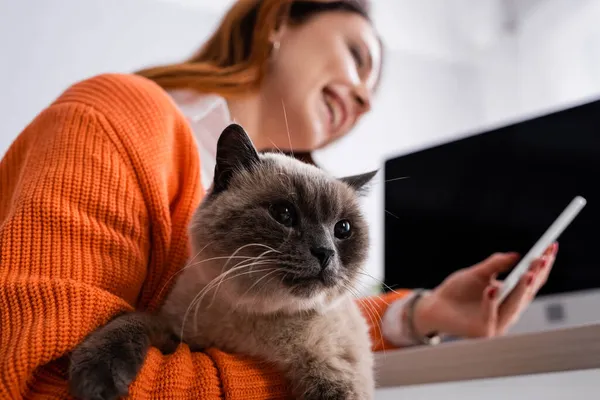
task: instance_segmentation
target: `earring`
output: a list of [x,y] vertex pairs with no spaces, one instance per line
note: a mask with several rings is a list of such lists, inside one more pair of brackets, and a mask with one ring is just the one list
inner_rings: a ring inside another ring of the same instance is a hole
[[276,41],[272,43],[272,47],[269,56],[272,61],[275,58],[278,51],[280,47],[280,42],[278,41]]

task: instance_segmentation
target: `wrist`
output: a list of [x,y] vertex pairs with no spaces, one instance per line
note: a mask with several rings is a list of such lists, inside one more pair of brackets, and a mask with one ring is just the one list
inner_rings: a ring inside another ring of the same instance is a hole
[[415,333],[421,336],[427,336],[440,333],[440,330],[435,317],[435,300],[434,295],[430,292],[425,292],[415,305],[414,311],[413,322]]

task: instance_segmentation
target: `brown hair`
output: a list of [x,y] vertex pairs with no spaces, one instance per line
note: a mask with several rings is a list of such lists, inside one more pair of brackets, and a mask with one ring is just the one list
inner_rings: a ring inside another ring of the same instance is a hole
[[[200,50],[189,59],[181,63],[164,65],[141,70],[136,73],[152,80],[165,89],[187,88],[203,93],[213,93],[228,97],[234,97],[257,89],[265,76],[267,64],[272,50],[271,35],[281,23],[299,24],[319,13],[331,11],[343,11],[357,13],[369,19],[368,0],[319,1],[291,0],[238,0],[225,15],[217,29]],[[310,153],[294,155],[303,161],[314,164]]]

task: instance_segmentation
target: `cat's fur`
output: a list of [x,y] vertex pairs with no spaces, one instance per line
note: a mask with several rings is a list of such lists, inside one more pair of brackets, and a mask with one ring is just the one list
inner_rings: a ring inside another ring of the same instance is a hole
[[[237,125],[230,125],[219,139],[213,187],[196,212],[190,230],[194,258],[180,274],[159,315],[132,313],[121,315],[87,337],[71,355],[70,380],[72,393],[83,399],[113,399],[126,393],[142,364],[149,346],[156,346],[166,353],[173,351],[181,339],[194,350],[216,347],[225,351],[247,354],[274,363],[287,376],[296,397],[307,399],[372,399],[374,394],[373,361],[367,324],[352,298],[368,245],[368,229],[359,209],[357,192],[375,175],[371,173],[337,180],[317,168],[279,154],[258,154],[243,129]],[[295,209],[297,219],[291,227],[275,220],[282,203]],[[336,223],[347,219],[353,229],[349,238],[336,238]]]

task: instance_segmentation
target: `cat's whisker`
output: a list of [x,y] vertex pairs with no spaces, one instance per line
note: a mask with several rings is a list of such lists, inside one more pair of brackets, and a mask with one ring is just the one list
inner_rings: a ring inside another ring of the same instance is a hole
[[[189,268],[195,267],[210,261],[213,261],[223,259],[229,259],[230,257],[225,256],[221,257],[214,257],[191,263],[189,261],[186,266],[177,271],[170,276],[162,287],[159,292],[159,297],[161,292],[167,288],[168,284],[178,275]],[[234,258],[240,258],[249,259],[254,257],[237,256]]]
[[[250,272],[252,271],[252,267],[257,265],[261,265],[266,262],[272,262],[269,260],[261,260],[261,256],[254,258],[249,264],[245,264],[242,266],[250,268]],[[221,274],[218,276],[223,276],[220,280],[216,282],[216,285],[215,296],[221,285],[224,281],[224,280],[227,275],[228,274],[223,274],[223,270],[221,270]],[[237,267],[241,264],[245,262],[247,262],[247,259],[246,261],[242,261],[236,264],[233,268]],[[211,301],[210,305],[212,305],[212,301]],[[213,297],[213,302],[214,301],[214,295]]]
[[[379,299],[387,306],[390,306],[390,303],[389,303],[385,300],[382,298]],[[366,296],[363,298],[371,298],[371,296]]]
[[280,285],[282,285],[289,272],[285,272],[284,270],[284,273],[280,281]]
[[238,265],[239,266],[235,266],[227,271],[220,274],[207,284],[192,300],[185,313],[183,318],[180,338],[183,340],[183,333],[187,317],[191,309],[194,306],[198,299],[202,297],[204,293],[208,292],[219,280],[224,278],[228,275],[239,270],[247,267],[247,265]]
[[383,341],[383,334],[381,329],[381,325],[382,317],[379,317],[379,313],[377,313],[376,306],[373,299],[368,297],[363,297],[359,295],[356,288],[352,286],[352,284],[349,279],[346,278],[344,281],[346,284],[342,286],[350,293],[360,302],[362,302],[364,306],[364,310],[367,314],[369,318],[371,328],[374,329],[374,336],[379,335],[379,339],[378,337],[377,340]]
[[[255,257],[251,257],[252,259],[257,260],[261,259],[263,256],[277,250],[272,249],[264,252]],[[223,273],[225,269],[225,268],[229,262],[229,259],[223,266],[221,269],[221,273]],[[240,250],[241,248],[237,250],[236,251],[236,252]],[[236,266],[240,264],[239,262]],[[243,245],[242,247],[244,247]],[[235,252],[234,253],[235,255]]]
[[[262,247],[267,248],[267,249],[277,253],[281,253],[281,252],[276,250],[269,246],[259,243],[251,243],[244,245],[235,250],[232,254],[231,257],[235,256],[242,250],[249,247],[254,246]],[[224,268],[228,265],[229,261],[224,265],[223,269]]]
[[[221,284],[225,281],[231,280],[239,277],[240,276],[246,275],[254,273],[270,271],[270,272],[258,280],[259,281],[263,279],[270,274],[278,270],[271,268],[265,268],[267,269],[253,270],[233,276],[221,281],[214,289],[213,297],[207,308],[210,308],[214,302],[219,289],[220,289]],[[250,266],[269,264],[271,262],[268,261],[264,262],[260,262],[254,263]],[[247,292],[240,296],[241,299]],[[253,286],[257,283],[255,282]]]
[[[238,277],[238,276],[261,271],[253,271],[252,267],[257,265],[261,265],[272,262],[272,260],[262,260],[259,257],[255,258],[247,264],[246,264],[249,260],[242,261],[237,264],[226,273],[221,273],[202,290],[207,292],[214,288],[215,290],[213,298],[209,306],[210,307],[213,303],[221,284],[225,281]],[[238,274],[231,277],[226,278],[229,272],[234,270],[236,271],[242,268],[247,268],[251,269],[246,273]],[[194,324],[197,325],[197,310],[194,319]],[[202,300],[198,301],[198,306]]]
[[356,299],[358,299],[359,298],[357,294],[352,287],[348,284],[349,285],[343,285],[342,287]]
[[354,283],[350,279],[346,277],[342,277],[342,288],[349,292],[350,294],[358,300],[360,297],[358,293],[356,288],[354,287]]
[[248,259],[240,261],[232,267],[232,268],[225,272],[221,271],[221,273],[210,282],[208,283],[206,287],[217,285],[221,283],[224,278],[232,272],[247,267],[251,270],[253,266],[260,262],[274,262],[270,259],[262,259],[260,255],[257,257],[252,257]]
[[[197,319],[199,308],[203,301],[205,296],[212,290],[214,290],[214,294],[213,298],[207,307],[207,309],[211,307],[215,299],[216,294],[220,287],[222,280],[216,288],[214,284],[211,288],[204,288],[196,297],[192,302],[188,308],[194,308],[194,327],[198,327]],[[235,279],[241,276],[248,275],[254,273],[265,272],[270,270],[270,268],[263,269],[243,272],[227,278],[225,281]],[[182,326],[182,332],[183,330],[183,325]]]
[[[230,261],[232,257],[237,257],[236,254],[240,251],[248,247],[253,246],[261,246],[266,247],[270,250],[268,250],[262,253],[259,256],[255,257],[251,257],[254,259],[259,259],[266,254],[270,253],[271,252],[275,252],[280,253],[280,252],[268,246],[262,244],[256,243],[251,243],[240,247],[236,250],[234,252],[230,257],[230,259],[223,265],[221,269],[221,273],[223,273]],[[240,264],[238,262],[238,264],[236,266]]]
[[[359,298],[359,301],[369,303],[370,307],[368,307],[374,311],[376,316],[380,313],[376,312],[377,305],[374,300],[372,296],[363,296]],[[381,323],[382,317],[378,317],[378,322]],[[388,306],[390,305],[386,301],[382,301]],[[357,282],[357,283],[362,284],[361,282]],[[383,337],[382,333],[380,337]],[[369,287],[364,287],[367,288]],[[376,325],[379,326],[381,325]]]
[[367,283],[360,281],[356,282],[356,285],[361,287],[358,289],[364,290],[368,297],[369,296],[374,295],[371,293],[372,287],[373,286],[369,286]]
[[195,256],[190,259],[186,264],[188,264],[193,263],[198,256],[210,245],[215,242],[213,241],[211,241],[204,246],[202,248],[199,252],[197,252]]
[[[375,331],[380,330],[378,320],[377,314],[371,307],[368,303],[363,303],[363,310],[366,314],[369,319],[369,327]],[[364,302],[365,300],[357,293],[351,290],[348,290],[353,296],[358,301]],[[373,335],[376,336],[377,332]]]
[[[252,286],[245,291],[239,298],[243,299],[248,293],[251,289],[255,287],[260,281],[269,276],[272,276],[265,283],[262,287],[266,287],[266,283],[267,283],[273,278],[272,274],[276,272],[281,272],[277,269],[273,269],[273,270],[269,272],[252,284]],[[232,310],[232,312],[236,311],[239,308],[240,304],[239,302]],[[260,287],[259,290],[260,292]]]
[[196,262],[186,266],[185,268],[187,268],[199,265],[209,261],[223,260],[238,259],[244,259],[244,260],[257,258],[253,256],[216,256],[218,257],[213,257],[208,259],[200,260]]
[[271,275],[276,272],[280,272],[279,271],[278,269],[272,269],[274,270],[266,274],[262,277],[253,283],[248,290],[241,295],[240,298],[244,298],[245,295],[260,282],[267,277]]
[[389,215],[399,220],[400,220],[400,218],[391,212],[386,209],[383,211]]
[[[270,268],[268,269],[252,270],[230,276],[227,276],[229,272],[233,272],[233,268],[225,273],[221,274],[214,279],[199,292],[192,301],[192,303],[196,303],[201,301],[203,299],[200,297],[204,295],[213,289],[218,290],[223,282],[236,278],[240,276],[249,274],[262,272],[270,270]],[[259,261],[248,264],[242,265],[235,269],[236,271],[240,269],[248,267],[251,269],[251,267],[258,265],[266,264],[270,262],[269,260],[262,260],[264,261]]]
[[295,157],[292,145],[290,130],[289,128],[287,115],[285,105],[282,97],[282,107],[285,121],[288,138],[290,147],[290,151],[293,157]]
[[269,137],[268,139],[274,147],[279,153],[284,154],[284,153]]
[[[274,260],[266,259],[261,259],[262,255],[260,255],[253,261],[248,264],[245,264],[244,267],[248,267],[250,269],[249,273],[256,272],[258,271],[252,271],[252,267],[257,266],[255,265],[260,265],[272,263],[274,262]],[[220,286],[224,281],[224,279],[226,275],[223,275],[223,277],[217,284],[213,298],[209,306],[213,303]],[[244,262],[243,260],[242,262],[235,265],[234,268]],[[268,251],[264,253],[263,254],[270,252]],[[240,275],[236,275],[236,277],[238,276]]]
[[385,183],[397,181],[402,180],[408,179],[411,177],[409,176],[403,176],[405,177],[400,177],[388,179],[384,181]]
[[274,276],[272,276],[264,283],[262,287],[264,288],[268,288],[267,285],[274,279],[272,278],[276,278],[275,274]]
[[[213,282],[220,277],[218,277],[205,287],[193,298],[184,315],[182,322],[181,334],[181,338],[183,341],[183,334],[187,318],[190,311],[194,308],[194,326],[197,326],[197,316],[200,304],[204,298],[210,291],[214,289],[217,282]],[[233,279],[237,278],[237,277],[253,273],[256,273],[268,271],[271,269],[265,269],[263,270],[256,270],[243,272],[227,278],[226,280]],[[239,267],[246,267],[246,265]]]
[[289,273],[284,270],[284,273],[281,278],[279,284],[279,286],[282,286],[285,279]]
[[381,324],[382,326],[382,318],[377,311],[376,305],[374,302],[374,300],[368,297],[361,297],[357,300],[362,303],[363,309],[369,317],[370,323],[370,330],[373,330],[373,338],[379,343],[383,343],[384,339]]
[[372,315],[374,320],[373,326],[376,335],[378,333],[379,337],[378,340],[383,344],[384,340],[382,328],[382,318],[377,311],[377,305],[374,300],[370,297],[363,297],[362,300],[366,302],[367,309],[371,310]]
[[379,284],[383,285],[386,289],[396,294],[401,294],[395,290],[381,280],[364,271],[365,270],[358,270],[360,271],[356,271],[360,274],[368,277],[374,280]]
[[303,269],[301,268],[297,268],[295,264],[286,262],[284,261],[278,260],[278,266],[280,271],[293,274],[297,273]]

